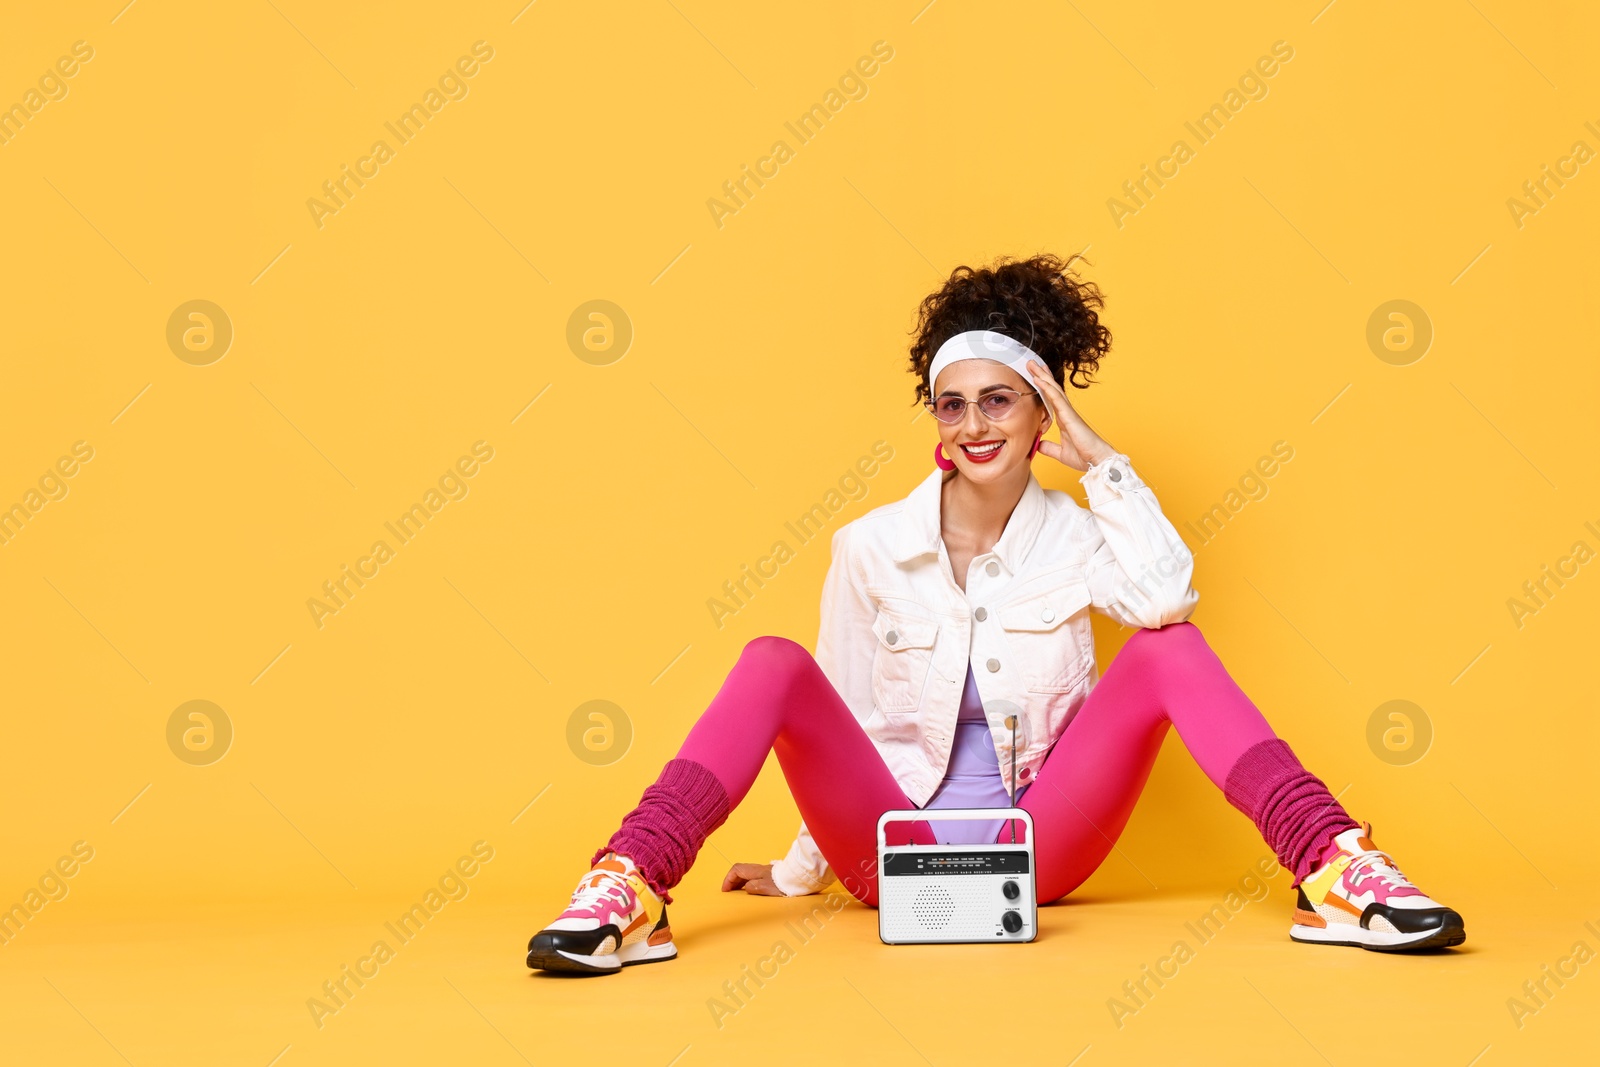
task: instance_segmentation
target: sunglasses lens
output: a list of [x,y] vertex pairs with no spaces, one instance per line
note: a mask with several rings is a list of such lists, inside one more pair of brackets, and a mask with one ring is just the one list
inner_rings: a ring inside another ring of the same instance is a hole
[[934,410],[936,417],[945,422],[954,422],[960,420],[964,414],[966,404],[963,398],[957,397],[944,396],[935,401]]
[[984,413],[988,418],[997,420],[1003,419],[1010,410],[1018,398],[1017,394],[997,392],[984,396],[981,402],[981,406]]

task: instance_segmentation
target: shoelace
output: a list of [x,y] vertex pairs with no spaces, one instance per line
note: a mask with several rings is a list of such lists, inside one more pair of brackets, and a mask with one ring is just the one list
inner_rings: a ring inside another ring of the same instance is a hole
[[628,892],[629,888],[625,874],[602,869],[585,876],[587,881],[574,892],[569,910],[584,910],[597,906],[608,898],[613,900],[625,910],[629,907]]
[[1376,876],[1388,889],[1415,888],[1395,865],[1388,854],[1380,850],[1372,849],[1354,853],[1346,869],[1352,885],[1358,880],[1353,872],[1359,872],[1366,876]]

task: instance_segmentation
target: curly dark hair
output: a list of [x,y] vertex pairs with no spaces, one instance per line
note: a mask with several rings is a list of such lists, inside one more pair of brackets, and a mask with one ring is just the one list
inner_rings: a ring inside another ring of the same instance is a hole
[[1092,374],[1111,347],[1111,333],[1096,314],[1103,305],[1103,295],[1093,283],[1073,277],[1068,266],[1082,255],[1062,259],[1046,252],[1022,261],[1003,257],[992,267],[957,266],[942,287],[922,300],[910,350],[910,368],[916,376],[917,403],[931,402],[925,373],[944,341],[961,332],[986,329],[1002,333],[1027,345],[1046,362],[1057,382],[1083,389],[1093,382]]

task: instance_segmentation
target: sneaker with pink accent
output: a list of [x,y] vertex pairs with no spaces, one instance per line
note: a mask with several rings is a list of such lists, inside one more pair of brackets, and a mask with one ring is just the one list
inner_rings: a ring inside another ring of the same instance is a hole
[[1323,866],[1300,881],[1290,937],[1304,943],[1358,946],[1371,950],[1398,952],[1452,947],[1465,941],[1464,922],[1459,914],[1428,897],[1406,879],[1388,854],[1372,845],[1370,822],[1336,835],[1337,853]]
[[665,903],[652,891],[630,859],[607,852],[579,882],[567,909],[552,923],[529,940],[527,960],[529,969],[588,975],[614,973],[626,966],[670,960],[678,955],[667,920]]

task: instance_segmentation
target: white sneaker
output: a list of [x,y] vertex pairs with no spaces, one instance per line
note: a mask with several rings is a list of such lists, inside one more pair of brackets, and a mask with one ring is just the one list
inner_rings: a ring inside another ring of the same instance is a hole
[[608,852],[579,882],[568,907],[555,921],[530,939],[526,964],[532,969],[590,975],[616,973],[624,966],[670,960],[678,955],[666,914],[665,903],[650,889],[630,859]]
[[1464,922],[1459,913],[1434,901],[1407,880],[1387,854],[1372,845],[1370,822],[1335,836],[1339,850],[1329,862],[1300,881],[1290,937],[1299,942],[1363,947],[1374,951],[1410,951],[1451,947],[1465,941]]

